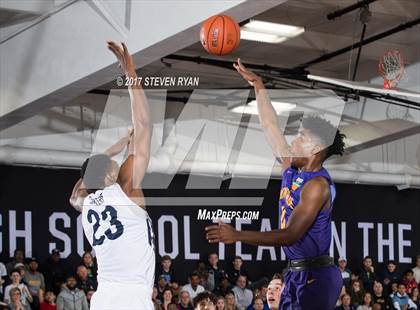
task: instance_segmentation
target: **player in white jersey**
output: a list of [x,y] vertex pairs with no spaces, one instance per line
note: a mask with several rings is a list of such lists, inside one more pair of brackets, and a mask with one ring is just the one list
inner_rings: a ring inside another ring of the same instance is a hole
[[[155,264],[154,239],[151,221],[145,209],[145,201],[140,185],[149,162],[151,131],[149,116],[149,107],[143,91],[139,85],[129,85],[132,113],[133,129],[127,137],[122,139],[103,154],[99,154],[92,156],[85,161],[81,170],[81,178],[76,184],[71,195],[70,202],[76,209],[82,212],[82,222],[85,234],[95,251],[98,263],[98,289],[92,297],[90,310],[112,310],[129,309],[150,310],[154,309],[152,301],[152,292],[154,280]],[[137,76],[133,59],[123,42],[121,46],[108,40],[108,47],[116,56],[127,78],[136,81]],[[111,157],[121,152],[128,145],[129,150],[128,157],[120,168]]]

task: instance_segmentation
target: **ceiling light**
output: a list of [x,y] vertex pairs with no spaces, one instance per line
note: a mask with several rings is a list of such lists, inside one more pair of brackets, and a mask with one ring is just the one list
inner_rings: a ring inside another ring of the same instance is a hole
[[268,34],[255,32],[245,30],[241,30],[241,39],[255,41],[269,43],[280,43],[286,40],[288,38],[284,37],[280,37],[276,35],[272,34]]
[[[237,106],[230,109],[230,111],[234,113],[258,115],[258,111],[257,104],[256,100],[253,100],[248,103],[249,104]],[[289,103],[285,102],[271,101],[272,105],[274,109],[278,115],[293,110],[296,106],[296,104]]]
[[288,39],[299,35],[304,32],[304,28],[300,27],[282,24],[260,21],[255,20],[251,20],[250,22],[244,25],[241,29],[241,38],[247,40],[251,40],[270,43],[279,43],[284,41]]

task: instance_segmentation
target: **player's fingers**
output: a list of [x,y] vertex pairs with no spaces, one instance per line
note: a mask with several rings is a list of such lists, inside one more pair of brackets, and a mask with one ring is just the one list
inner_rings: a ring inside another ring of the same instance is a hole
[[213,230],[215,231],[211,231],[206,234],[206,238],[209,239],[219,238],[220,236],[220,235],[219,231]]
[[115,56],[116,56],[118,60],[121,60],[122,58],[121,54],[119,52],[115,47],[116,46],[110,45],[108,45],[108,49],[112,52],[113,52]]
[[217,229],[219,229],[219,225],[211,225],[206,227],[205,226],[205,231],[219,230]]
[[121,42],[121,43],[123,47],[124,56],[127,56],[125,57],[129,56],[128,48],[127,47],[124,42]]
[[247,71],[246,67],[243,65],[239,57],[238,59],[238,64],[241,69],[241,70],[246,71]]
[[108,45],[113,51],[118,54],[121,59],[123,55],[123,51],[119,45],[112,41],[111,40],[109,44],[108,42]]

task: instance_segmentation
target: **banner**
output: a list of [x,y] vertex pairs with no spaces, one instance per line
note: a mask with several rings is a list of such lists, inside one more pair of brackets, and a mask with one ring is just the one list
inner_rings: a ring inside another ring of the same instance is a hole
[[[230,216],[231,222],[237,229],[267,231],[278,227],[278,203],[280,180],[270,180],[266,189],[228,189],[231,179],[224,180],[219,190],[197,189],[184,189],[190,176],[184,175],[177,175],[167,190],[145,190],[147,200],[161,199],[163,205],[152,204],[147,208],[153,223],[157,261],[164,255],[172,256],[175,273],[182,281],[186,280],[186,274],[194,269],[198,260],[207,261],[208,252],[217,252],[223,265],[229,267],[234,256],[241,256],[251,279],[279,272],[287,265],[283,251],[278,247],[254,246],[238,243],[230,245],[216,244],[208,244],[205,237],[205,227],[213,223],[213,217],[223,214]],[[73,184],[78,178],[78,171],[5,166],[1,166],[2,184],[0,192],[0,260],[4,262],[8,261],[16,248],[24,249],[26,257],[35,256],[42,261],[47,258],[52,249],[57,248],[62,252],[62,257],[76,264],[85,250],[91,248],[83,234],[80,214],[69,205],[68,200]],[[337,197],[334,205],[332,226],[333,240],[330,252],[336,258],[343,256],[348,258],[351,267],[359,268],[363,257],[370,254],[376,263],[383,263],[390,259],[396,260],[404,268],[412,264],[414,258],[420,251],[420,231],[418,225],[420,214],[420,190],[414,189],[399,191],[394,187],[337,184]],[[257,207],[254,203],[246,204],[247,199],[261,199],[261,205]],[[177,201],[176,196],[189,198],[184,205]],[[204,197],[208,200],[204,207],[202,202]],[[225,206],[221,205],[220,201],[226,201]],[[193,176],[197,179],[209,177]],[[217,202],[212,207],[211,200]],[[128,251],[120,255],[129,255]]]

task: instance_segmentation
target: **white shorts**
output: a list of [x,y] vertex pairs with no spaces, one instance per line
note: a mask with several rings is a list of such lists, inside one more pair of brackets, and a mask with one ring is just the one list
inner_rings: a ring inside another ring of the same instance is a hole
[[154,310],[154,306],[152,300],[152,289],[142,285],[138,285],[115,283],[99,283],[97,291],[92,295],[91,301],[90,310]]

